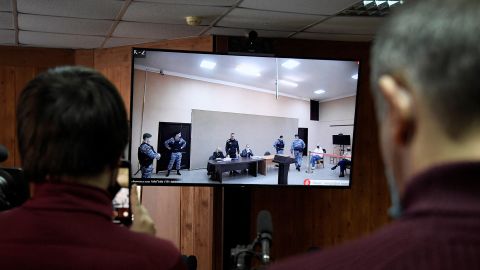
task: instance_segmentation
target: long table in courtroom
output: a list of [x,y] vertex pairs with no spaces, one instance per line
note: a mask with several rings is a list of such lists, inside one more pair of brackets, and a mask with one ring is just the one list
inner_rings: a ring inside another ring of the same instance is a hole
[[209,160],[208,163],[214,167],[214,171],[213,180],[217,181],[222,182],[222,174],[225,172],[248,169],[249,175],[256,177],[258,172],[259,162],[263,162],[263,158],[248,158],[240,157],[237,159],[233,159],[228,161],[222,160]]

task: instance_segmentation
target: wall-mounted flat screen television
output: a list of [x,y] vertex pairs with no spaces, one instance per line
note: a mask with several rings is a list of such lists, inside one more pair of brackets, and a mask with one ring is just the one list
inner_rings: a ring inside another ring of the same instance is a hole
[[350,145],[351,143],[350,139],[350,135],[332,135],[332,141],[333,145]]
[[[343,152],[340,146],[332,143],[332,134],[345,134],[353,138],[359,66],[358,61],[271,57],[267,56],[233,55],[134,48],[132,52],[131,125],[131,142],[129,146],[129,158],[132,165],[132,182],[146,185],[215,185],[318,186],[350,187],[352,156],[342,156]],[[312,99],[318,108],[318,120],[310,120]],[[148,161],[148,148],[160,154],[160,158]],[[152,135],[147,140],[142,139],[145,133]]]

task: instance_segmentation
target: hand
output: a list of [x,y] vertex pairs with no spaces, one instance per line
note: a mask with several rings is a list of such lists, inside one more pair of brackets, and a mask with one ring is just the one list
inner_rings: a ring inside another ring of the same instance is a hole
[[147,210],[138,200],[137,185],[132,185],[130,195],[132,215],[134,219],[130,229],[135,232],[148,234],[154,236],[155,236],[156,230],[155,225],[152,219]]
[[157,155],[156,159],[159,160],[161,158],[161,154],[157,153]]

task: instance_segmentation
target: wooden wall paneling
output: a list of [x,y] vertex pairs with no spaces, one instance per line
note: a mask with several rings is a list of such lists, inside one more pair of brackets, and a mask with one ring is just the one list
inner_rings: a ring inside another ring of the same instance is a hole
[[194,227],[195,219],[194,205],[195,203],[195,196],[194,187],[181,187],[181,201],[180,199],[181,209],[180,207],[181,214],[180,223],[181,231],[180,248],[183,254],[187,255],[191,255],[195,254],[195,225]]
[[79,50],[75,50],[74,59],[75,65],[83,66],[87,67],[94,68],[94,50],[92,49],[77,49]]
[[157,233],[156,231],[156,236],[171,241],[180,249],[180,207],[180,187],[168,187],[144,186],[142,190],[142,203],[147,209],[156,225]]
[[15,69],[12,67],[4,67],[0,66],[0,138],[0,144],[3,144],[9,151],[9,155],[8,159],[1,164],[2,167],[13,167],[15,163],[15,120],[15,73]]
[[52,67],[62,65],[70,65],[74,64],[74,50],[70,49],[61,49],[39,48],[12,47],[8,46],[0,46],[0,66],[30,67]]
[[203,187],[181,187],[181,209],[180,228],[181,226],[180,247],[181,252],[185,255],[196,255],[198,262],[198,269],[212,269],[213,261],[213,232],[212,228],[214,227],[213,220],[213,192],[213,188]]

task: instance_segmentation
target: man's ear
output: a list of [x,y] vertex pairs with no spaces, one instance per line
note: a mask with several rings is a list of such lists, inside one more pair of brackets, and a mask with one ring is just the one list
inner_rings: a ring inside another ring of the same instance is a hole
[[392,128],[391,133],[396,143],[403,145],[408,144],[412,137],[415,128],[414,121],[414,105],[411,91],[402,86],[395,78],[389,75],[384,75],[378,80],[380,91],[387,105],[387,119],[392,122],[388,125]]

